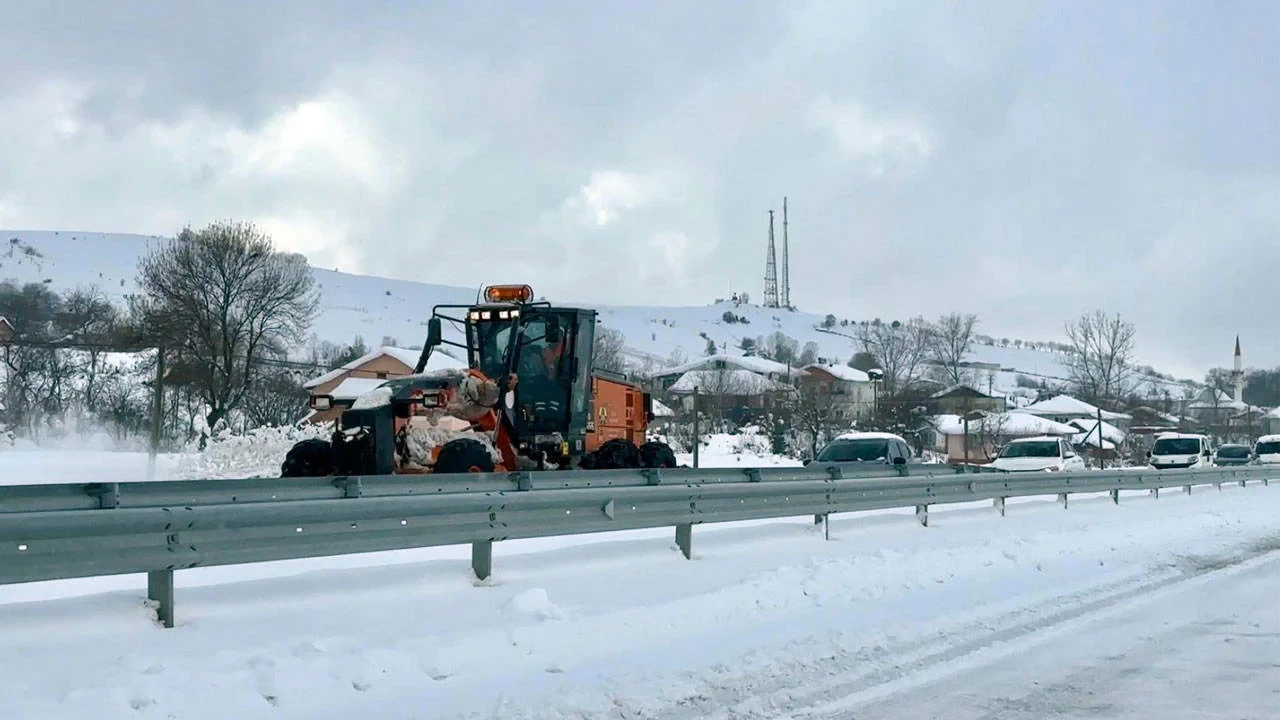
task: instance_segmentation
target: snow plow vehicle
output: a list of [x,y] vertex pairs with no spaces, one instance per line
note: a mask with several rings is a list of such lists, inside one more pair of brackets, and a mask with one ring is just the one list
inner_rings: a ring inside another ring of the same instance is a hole
[[[437,305],[433,309],[424,346],[412,375],[391,379],[355,400],[336,420],[331,440],[311,439],[294,444],[282,464],[283,477],[374,475],[413,473],[505,472],[548,469],[676,467],[674,453],[665,443],[644,440],[652,414],[650,396],[624,377],[593,368],[596,310],[555,307],[544,301],[535,302],[529,285],[494,285],[484,289],[484,302],[476,305]],[[443,344],[465,350],[468,368],[424,372],[432,353]],[[444,321],[463,331],[464,343],[443,339]]]

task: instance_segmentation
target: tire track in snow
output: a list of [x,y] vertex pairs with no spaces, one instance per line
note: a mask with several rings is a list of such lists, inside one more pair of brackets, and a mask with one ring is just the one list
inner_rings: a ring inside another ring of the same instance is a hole
[[[1214,577],[1239,571],[1242,567],[1280,550],[1280,534],[1213,556],[1182,555],[1175,561],[1158,565],[1142,577],[1099,585],[1084,591],[1060,596],[1046,603],[1029,603],[1017,610],[947,628],[899,643],[831,653],[817,659],[777,666],[748,685],[737,681],[712,687],[652,716],[655,720],[781,720],[849,720],[857,706],[878,701],[971,668],[975,660],[981,663],[984,655],[999,653],[993,660],[1027,644],[1045,640],[1072,625],[1192,582],[1210,582]],[[797,684],[797,677],[818,679]]]

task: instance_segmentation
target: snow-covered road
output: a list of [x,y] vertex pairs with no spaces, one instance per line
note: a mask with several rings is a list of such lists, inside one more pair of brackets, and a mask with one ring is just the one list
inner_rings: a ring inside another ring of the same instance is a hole
[[[1010,502],[1008,518],[1000,518],[989,505],[937,508],[923,529],[907,511],[835,516],[829,541],[806,518],[696,527],[692,562],[678,555],[669,529],[498,544],[492,580],[477,584],[469,577],[467,548],[447,548],[178,572],[178,628],[156,628],[143,604],[143,580],[131,577],[0,587],[0,706],[4,717],[58,720],[64,718],[632,718],[662,719],[848,717],[856,707],[907,708],[896,691],[921,702],[927,681],[956,682],[987,653],[1073,632],[1070,628],[1140,600],[1223,577],[1221,568],[1263,557],[1280,545],[1280,491],[1275,485],[1150,496],[1125,494],[1117,507],[1107,497],[1080,497],[1065,511],[1050,498]],[[1178,620],[1153,611],[1181,603],[1187,622],[1228,618],[1247,597],[1197,611],[1186,598],[1157,602],[1129,633],[1139,640]],[[1037,685],[989,687],[973,706],[1001,697],[1037,702]],[[1038,671],[1042,687],[1080,674],[1055,676],[1051,663]],[[1178,680],[1181,665],[1150,669]],[[1074,653],[1109,646],[1069,644]],[[1079,669],[1099,659],[1079,656]]]
[[1121,599],[1102,599],[1033,632],[1020,633],[1012,627],[1003,641],[943,662],[910,668],[897,679],[793,716],[799,718],[877,718],[973,720],[1037,720],[1048,717],[1066,720],[1104,718],[1221,719],[1272,718],[1280,714],[1280,553],[1275,552],[1224,567],[1218,562],[1189,563],[1188,576]]

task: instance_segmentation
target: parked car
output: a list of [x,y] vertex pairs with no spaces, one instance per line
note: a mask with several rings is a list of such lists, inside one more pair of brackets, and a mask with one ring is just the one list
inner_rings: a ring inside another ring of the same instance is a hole
[[1157,437],[1149,456],[1150,465],[1157,469],[1197,468],[1207,467],[1212,464],[1212,451],[1211,444],[1207,436],[1198,434],[1165,433]]
[[1076,471],[1085,470],[1087,466],[1084,461],[1066,439],[1058,437],[1044,436],[1017,439],[1008,443],[991,464],[992,468],[1012,472],[1043,471]]
[[1258,464],[1280,464],[1280,435],[1267,435],[1259,438],[1256,443],[1254,449],[1254,455]]
[[1216,466],[1237,466],[1250,464],[1253,460],[1253,453],[1248,445],[1238,444],[1224,444],[1218,448],[1213,457],[1213,464]]
[[895,464],[906,464],[912,457],[911,450],[905,440],[896,434],[872,432],[853,432],[840,435],[824,446],[817,454],[813,462],[822,463],[838,463],[857,462]]

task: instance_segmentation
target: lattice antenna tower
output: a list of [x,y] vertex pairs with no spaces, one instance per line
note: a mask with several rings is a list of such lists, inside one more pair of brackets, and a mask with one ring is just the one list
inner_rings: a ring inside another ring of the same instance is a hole
[[778,283],[774,230],[774,211],[769,209],[769,225],[764,294],[764,307],[777,308],[779,304]]

